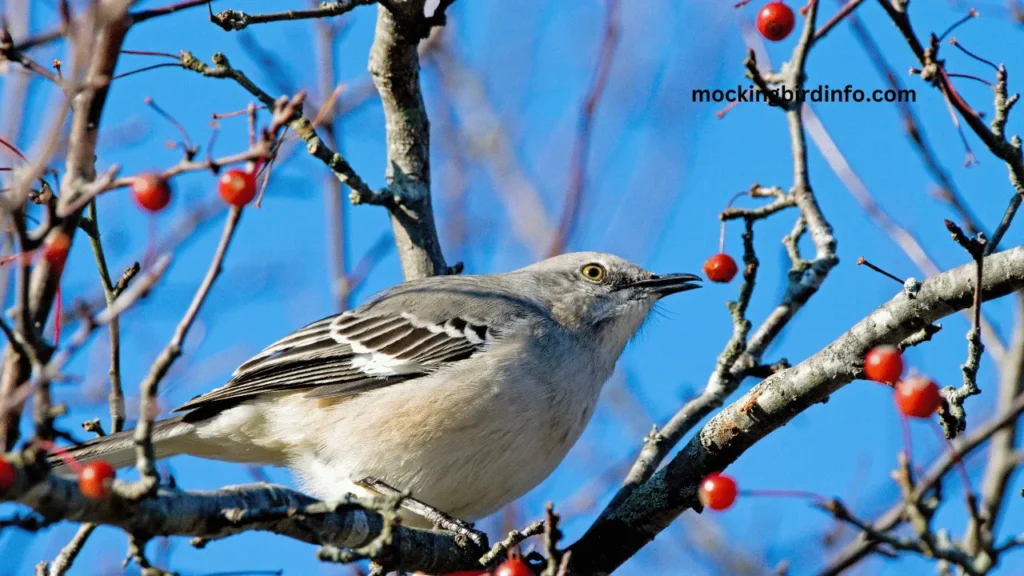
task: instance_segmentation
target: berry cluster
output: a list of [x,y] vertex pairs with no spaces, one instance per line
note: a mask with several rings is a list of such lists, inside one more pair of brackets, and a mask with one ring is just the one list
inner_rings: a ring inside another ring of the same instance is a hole
[[895,346],[884,345],[872,348],[864,358],[864,371],[868,379],[893,386],[895,391],[895,402],[901,413],[908,417],[921,418],[929,418],[942,406],[942,399],[938,385],[929,378],[917,375],[901,380],[905,367],[901,352]]
[[[256,175],[256,168],[244,170],[236,168],[232,168],[223,172],[218,179],[218,192],[225,202],[239,208],[245,206],[255,198],[257,192]],[[131,185],[132,192],[136,202],[141,208],[153,213],[159,212],[170,204],[172,192],[168,179],[158,174],[148,173],[134,178]]]
[[[868,379],[894,386],[896,406],[904,416],[916,418],[930,418],[942,405],[942,398],[937,384],[927,377],[916,375],[903,379],[905,364],[900,352],[895,346],[883,345],[871,349],[865,357],[864,370]],[[698,497],[702,505],[713,510],[720,511],[730,508],[736,500],[739,493],[736,481],[732,477],[719,473],[714,473],[705,477],[699,485]],[[762,491],[748,491],[748,496],[755,493],[785,495],[786,492]],[[705,271],[711,279],[712,275],[706,265]],[[790,493],[789,495],[808,495],[805,493]]]

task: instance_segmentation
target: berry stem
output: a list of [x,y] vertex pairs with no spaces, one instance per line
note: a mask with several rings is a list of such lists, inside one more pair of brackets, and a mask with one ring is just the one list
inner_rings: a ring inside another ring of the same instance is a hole
[[146,248],[144,252],[142,266],[145,270],[152,263],[155,255],[156,244],[158,232],[157,219],[156,213],[151,213],[149,218],[148,227]]
[[10,151],[23,161],[27,163],[30,162],[22,152],[15,146],[6,140],[0,137],[0,146],[4,147]]
[[[244,115],[249,113],[249,109],[248,108],[244,109],[238,110],[232,112],[222,113],[212,113],[212,119],[216,120],[233,117]],[[266,106],[265,105],[255,106],[255,110],[265,110]]]
[[[159,106],[151,97],[147,97],[143,102],[155,111],[160,116],[173,126],[183,137],[186,151],[190,151],[195,149],[185,127],[168,113]],[[146,67],[150,68],[162,66],[167,66],[168,64]]]
[[975,9],[971,8],[966,15],[951,25],[938,37],[938,41],[940,42],[957,28],[979,15]]
[[153,51],[137,50],[121,50],[122,54],[140,55],[147,56],[154,56],[163,57],[178,61],[180,60],[180,56],[164,52]]
[[960,454],[953,443],[945,435],[943,431],[935,421],[932,421],[932,429],[936,434],[945,444],[950,451],[964,487],[967,492],[972,492],[972,490],[969,476]]
[[[721,222],[719,248],[718,253],[725,253],[724,248],[726,228],[726,224],[725,220],[720,218]],[[749,190],[744,190],[733,195],[728,201],[725,208],[727,211],[738,198],[745,195],[749,195]]]
[[753,489],[749,490],[741,490],[737,493],[742,496],[755,497],[773,497],[794,498],[811,500],[819,504],[829,501],[829,499],[819,494],[810,491],[798,490],[783,490],[761,489]]
[[65,463],[75,474],[79,474],[82,469],[82,465],[65,449],[47,440],[36,440],[36,443],[43,449],[60,457]]
[[992,83],[980,77],[974,75],[962,73],[953,73],[947,72],[947,76],[951,78],[962,78],[972,80],[983,84],[991,88],[994,87]]
[[62,302],[61,287],[58,281],[55,294],[55,316],[54,339],[54,346],[55,348],[59,346],[61,330]]
[[967,49],[954,38],[950,39],[950,44],[957,48],[965,54],[970,57],[982,63],[987,65],[993,69],[998,72],[1000,68],[992,62],[975,54]]
[[910,429],[908,417],[897,409],[901,424],[902,432],[905,446],[904,451],[907,456],[908,462],[913,462],[912,441],[911,431]]
[[738,100],[729,103],[721,109],[716,112],[715,114],[718,119],[724,118],[726,114],[740,103]]
[[23,257],[27,257],[31,258],[34,252],[35,251],[28,251],[19,253],[18,253],[3,257],[0,257],[0,266],[4,265],[8,263],[16,260]]

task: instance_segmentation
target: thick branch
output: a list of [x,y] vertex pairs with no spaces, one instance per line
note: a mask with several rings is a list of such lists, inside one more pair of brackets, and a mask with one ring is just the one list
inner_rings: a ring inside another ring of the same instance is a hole
[[[321,503],[306,495],[275,485],[255,484],[227,487],[214,491],[188,492],[161,488],[153,498],[133,501],[113,496],[101,501],[87,499],[80,494],[75,481],[51,475],[32,487],[17,483],[5,497],[15,499],[46,517],[114,526],[140,537],[165,536],[191,536],[207,540],[217,539],[252,530],[268,531],[314,544],[356,549],[369,543],[382,531],[384,521],[381,515],[355,504],[344,504],[334,507]],[[386,557],[375,558],[384,561],[400,559],[403,568],[436,574],[476,566],[479,558],[485,551],[459,541],[452,533],[397,527]]]
[[369,70],[380,95],[385,115],[388,164],[386,174],[390,196],[387,202],[404,275],[407,280],[449,272],[442,253],[435,225],[431,199],[429,123],[420,87],[418,46],[421,30],[418,22],[423,12],[423,0],[407,0],[400,3],[402,13],[396,15],[387,7],[379,6],[375,35],[369,58]]

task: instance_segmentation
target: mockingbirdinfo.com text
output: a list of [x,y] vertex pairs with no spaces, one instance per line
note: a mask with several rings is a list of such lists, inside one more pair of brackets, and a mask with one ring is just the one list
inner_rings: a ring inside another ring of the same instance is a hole
[[811,88],[794,89],[784,86],[769,88],[767,94],[755,85],[751,84],[746,87],[738,84],[736,88],[722,89],[692,89],[692,101],[709,103],[762,102],[772,105],[795,102],[830,103],[869,103],[916,102],[916,92],[912,89],[877,89],[865,90],[849,85],[838,89],[827,84]]

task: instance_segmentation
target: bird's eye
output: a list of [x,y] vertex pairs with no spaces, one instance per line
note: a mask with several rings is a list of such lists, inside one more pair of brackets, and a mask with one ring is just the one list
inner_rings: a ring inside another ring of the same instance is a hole
[[585,265],[581,269],[581,274],[589,280],[596,282],[600,282],[604,280],[606,276],[606,270],[602,265],[594,263]]

